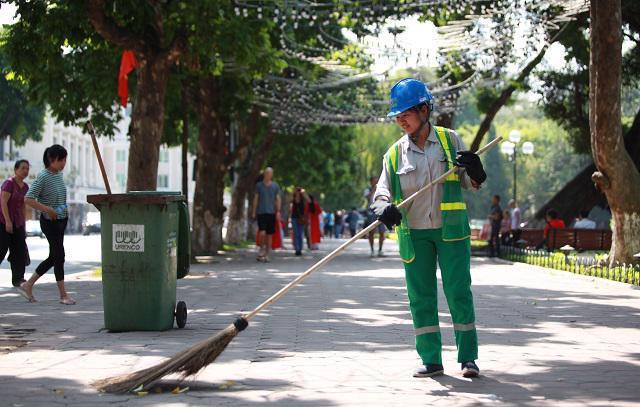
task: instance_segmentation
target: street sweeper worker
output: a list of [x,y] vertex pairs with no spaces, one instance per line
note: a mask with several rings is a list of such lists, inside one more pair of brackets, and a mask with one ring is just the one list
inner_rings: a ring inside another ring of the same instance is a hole
[[[383,159],[383,169],[379,179],[371,208],[389,229],[395,225],[399,243],[400,255],[404,265],[406,282],[415,335],[416,349],[424,364],[414,372],[414,377],[428,377],[443,374],[441,335],[438,318],[436,264],[440,266],[444,290],[452,317],[458,355],[464,377],[475,377],[480,373],[476,363],[478,348],[470,273],[470,231],[466,206],[462,196],[461,188],[477,189],[487,177],[478,155],[466,150],[460,138],[453,130],[432,125],[429,119],[433,109],[433,97],[425,84],[417,79],[407,78],[396,83],[391,89],[389,118],[394,118],[405,134],[389,148]],[[396,205],[455,166],[457,170],[442,182],[416,198],[407,209],[398,209]]]

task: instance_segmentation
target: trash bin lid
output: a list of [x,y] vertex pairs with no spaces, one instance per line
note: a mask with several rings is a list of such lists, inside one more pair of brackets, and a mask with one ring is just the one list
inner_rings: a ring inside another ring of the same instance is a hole
[[128,203],[153,204],[164,204],[172,202],[185,201],[185,197],[181,192],[175,191],[132,191],[132,192],[120,194],[103,194],[87,195],[87,202],[93,204]]

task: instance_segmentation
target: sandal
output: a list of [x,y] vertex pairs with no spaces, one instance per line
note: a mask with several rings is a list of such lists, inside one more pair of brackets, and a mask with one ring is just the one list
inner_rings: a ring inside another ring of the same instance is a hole
[[29,295],[29,294],[25,288],[22,286],[26,283],[22,283],[19,287],[15,287],[16,291],[28,301],[28,302],[32,303],[36,303],[37,301],[33,295]]
[[21,286],[19,286],[15,287],[15,289],[18,293],[26,299],[29,300],[30,298],[30,297],[26,290]]
[[60,298],[60,303],[66,305],[75,305],[76,303],[76,301],[71,297],[68,296],[61,299]]

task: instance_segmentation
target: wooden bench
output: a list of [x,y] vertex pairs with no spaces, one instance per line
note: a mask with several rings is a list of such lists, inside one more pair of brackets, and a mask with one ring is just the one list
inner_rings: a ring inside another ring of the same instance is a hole
[[[612,236],[611,230],[603,229],[580,229],[567,228],[563,229],[551,229],[549,233],[548,250],[556,250],[566,245],[570,245],[577,250],[609,250],[611,246]],[[543,240],[543,229],[523,229],[520,239],[521,245],[529,247],[536,246]]]
[[521,234],[519,240],[515,243],[519,246],[528,247],[535,246],[542,241],[544,237],[543,233],[543,229],[528,229],[526,228],[521,230]]

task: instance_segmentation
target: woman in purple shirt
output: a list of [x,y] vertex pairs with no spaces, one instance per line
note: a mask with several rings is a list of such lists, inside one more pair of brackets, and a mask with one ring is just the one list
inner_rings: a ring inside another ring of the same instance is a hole
[[4,259],[8,249],[10,252],[8,259],[11,265],[13,286],[19,288],[21,283],[25,281],[24,276],[27,256],[26,235],[25,229],[24,198],[29,188],[24,179],[29,175],[29,162],[26,160],[18,160],[14,167],[15,175],[4,181],[1,187],[0,200],[1,211],[0,212],[0,246],[0,262]]

